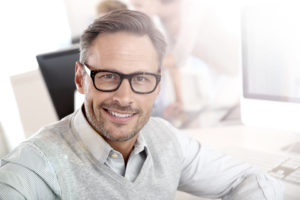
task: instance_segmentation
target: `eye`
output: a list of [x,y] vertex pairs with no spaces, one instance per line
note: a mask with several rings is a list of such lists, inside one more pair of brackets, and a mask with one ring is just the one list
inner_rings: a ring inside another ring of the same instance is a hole
[[105,81],[111,80],[115,80],[119,79],[117,74],[112,73],[108,73],[106,72],[104,73],[99,73],[97,77],[98,79],[103,80],[107,80]]
[[146,82],[147,82],[150,80],[146,77],[148,76],[142,75],[138,75],[134,77],[134,81],[137,82],[141,83]]
[[112,74],[104,74],[106,75],[102,75],[101,78],[106,79],[111,79],[115,76]]

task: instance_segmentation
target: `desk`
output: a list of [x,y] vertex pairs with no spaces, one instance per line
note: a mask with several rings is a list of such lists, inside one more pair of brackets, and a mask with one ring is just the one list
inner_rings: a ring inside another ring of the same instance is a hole
[[[300,134],[291,133],[291,132],[268,129],[256,128],[250,127],[246,127],[242,125],[235,125],[233,126],[226,126],[210,128],[200,129],[189,129],[183,130],[186,134],[200,141],[202,144],[207,145],[219,151],[226,153],[228,149],[231,149],[237,147],[250,149],[273,153],[280,152],[281,148],[286,146],[300,139]],[[284,182],[286,188],[285,193],[285,200],[299,200],[300,192],[300,186],[297,186]],[[199,200],[203,198],[195,197],[184,193],[178,192],[175,200]]]

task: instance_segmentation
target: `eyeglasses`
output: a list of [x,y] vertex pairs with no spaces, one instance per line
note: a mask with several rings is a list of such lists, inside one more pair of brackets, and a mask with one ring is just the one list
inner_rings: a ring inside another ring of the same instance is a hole
[[112,92],[118,90],[121,84],[124,79],[128,79],[131,88],[133,92],[140,94],[148,94],[153,92],[157,87],[159,82],[160,82],[161,76],[160,74],[151,73],[147,72],[139,72],[128,74],[124,74],[119,72],[107,70],[90,70],[90,66],[84,63],[81,65],[83,65],[87,73],[89,74],[93,81],[94,87],[98,90],[104,92]]

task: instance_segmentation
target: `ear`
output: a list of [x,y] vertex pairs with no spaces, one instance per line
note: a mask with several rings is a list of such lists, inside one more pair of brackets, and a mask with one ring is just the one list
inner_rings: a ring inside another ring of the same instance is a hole
[[77,90],[79,93],[84,94],[84,78],[83,67],[81,63],[80,62],[76,62],[75,69],[75,82]]

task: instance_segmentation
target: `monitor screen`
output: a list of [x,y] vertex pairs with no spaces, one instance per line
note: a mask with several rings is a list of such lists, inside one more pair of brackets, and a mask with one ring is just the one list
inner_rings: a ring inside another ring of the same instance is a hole
[[291,102],[300,102],[300,26],[299,22],[300,16],[299,8],[291,7],[275,6],[271,7],[261,6],[262,7],[249,8],[244,11],[244,19],[242,24],[243,28],[242,34],[243,42],[243,54],[244,96],[249,98]]
[[263,6],[254,6],[245,8],[242,12],[242,68],[243,94],[241,100],[241,117],[243,122],[249,125],[300,131],[300,124],[298,120],[300,116],[300,25],[299,21],[300,17],[300,13],[297,6],[290,5],[282,6],[284,5],[276,6],[265,5]]
[[76,87],[74,80],[75,70],[75,64],[79,59],[79,48],[74,48],[72,49],[64,50],[56,52],[48,53],[37,56],[37,60],[43,77],[50,95],[58,116],[60,120],[61,119],[74,111],[74,94]]

